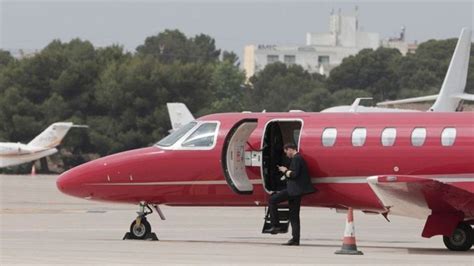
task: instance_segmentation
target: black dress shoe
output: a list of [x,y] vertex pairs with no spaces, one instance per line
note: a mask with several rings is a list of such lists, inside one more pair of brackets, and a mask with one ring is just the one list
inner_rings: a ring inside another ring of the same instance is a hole
[[298,246],[300,245],[299,240],[290,239],[287,243],[282,244],[282,245],[293,246]]
[[281,229],[279,227],[273,226],[270,228],[265,230],[265,233],[276,234],[280,233],[281,231]]

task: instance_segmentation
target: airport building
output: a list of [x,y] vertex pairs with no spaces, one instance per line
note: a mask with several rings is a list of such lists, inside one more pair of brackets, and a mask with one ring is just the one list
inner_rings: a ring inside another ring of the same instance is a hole
[[372,49],[376,49],[381,46],[399,49],[403,55],[416,49],[416,45],[408,44],[405,40],[405,28],[403,28],[399,37],[381,41],[379,33],[361,31],[359,27],[357,7],[353,15],[342,15],[340,9],[338,13],[331,12],[329,23],[329,32],[323,33],[306,33],[306,45],[283,46],[279,45],[247,45],[244,49],[244,61],[243,65],[248,79],[267,65],[279,61],[288,65],[295,64],[301,65],[304,69],[312,73],[319,73],[323,75],[328,75],[331,70],[340,64],[345,57],[357,54],[360,50],[368,48]]

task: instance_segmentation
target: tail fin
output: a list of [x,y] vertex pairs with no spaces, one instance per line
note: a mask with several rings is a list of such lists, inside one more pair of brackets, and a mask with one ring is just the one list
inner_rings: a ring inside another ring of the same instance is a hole
[[194,116],[191,113],[185,104],[181,103],[167,103],[168,112],[169,114],[172,127],[172,130],[175,130],[181,126],[195,120]]
[[455,111],[461,99],[455,96],[464,94],[466,83],[469,63],[471,43],[471,30],[468,28],[463,28],[457,44],[446,75],[439,94],[436,101],[430,109],[430,111],[443,112]]
[[26,145],[31,147],[52,148],[58,146],[71,127],[73,127],[73,122],[58,122],[51,125],[37,136],[31,141]]
[[378,106],[423,102],[436,100],[434,104],[428,111],[441,112],[453,112],[457,110],[462,100],[467,100],[472,101],[474,98],[473,94],[468,94],[464,92],[466,85],[470,54],[471,42],[471,29],[467,28],[463,28],[459,38],[451,61],[439,94],[391,101],[377,103]]

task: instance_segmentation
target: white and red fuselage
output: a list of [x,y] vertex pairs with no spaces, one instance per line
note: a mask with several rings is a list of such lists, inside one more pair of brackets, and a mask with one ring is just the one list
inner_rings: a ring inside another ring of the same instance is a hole
[[[275,163],[269,163],[277,153],[258,154],[258,150],[292,140],[298,143],[299,150],[306,162],[314,185],[319,192],[304,197],[302,204],[306,206],[340,208],[344,209],[348,207],[370,212],[405,215],[425,219],[431,215],[433,221],[425,226],[424,236],[450,233],[454,228],[444,229],[443,221],[447,219],[456,222],[474,220],[474,113],[298,113],[230,113],[209,115],[198,119],[195,127],[182,138],[190,137],[194,128],[208,121],[217,123],[213,144],[204,148],[175,146],[166,147],[157,145],[104,157],[69,170],[60,176],[57,183],[59,189],[69,195],[94,200],[131,203],[143,202],[176,206],[248,206],[265,205],[270,194],[267,184],[272,177],[268,173]],[[249,135],[240,151],[236,140],[231,140],[238,131],[245,139],[245,130],[239,131],[239,124],[252,123],[247,129]],[[259,166],[251,166],[243,153],[253,151],[262,158]],[[269,133],[271,123],[276,124],[280,133],[273,135]]]

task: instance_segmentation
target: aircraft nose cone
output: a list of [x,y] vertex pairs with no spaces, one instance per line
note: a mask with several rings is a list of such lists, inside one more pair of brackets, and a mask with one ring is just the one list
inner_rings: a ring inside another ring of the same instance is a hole
[[81,183],[79,176],[78,177],[77,172],[74,168],[65,172],[59,176],[56,182],[57,188],[63,193],[69,195],[78,197],[82,197],[81,193],[80,192],[82,184]]
[[56,182],[57,187],[62,193],[66,194],[70,194],[69,192],[71,189],[71,183],[70,181],[71,177],[65,172],[59,176]]

